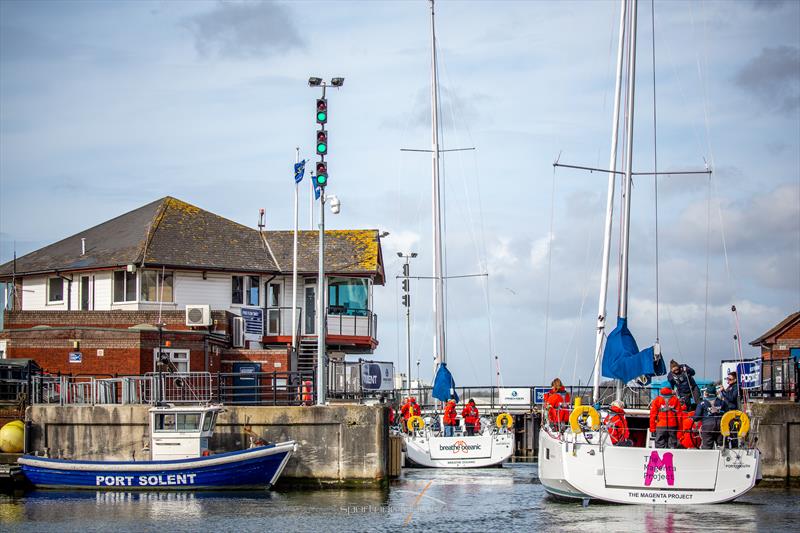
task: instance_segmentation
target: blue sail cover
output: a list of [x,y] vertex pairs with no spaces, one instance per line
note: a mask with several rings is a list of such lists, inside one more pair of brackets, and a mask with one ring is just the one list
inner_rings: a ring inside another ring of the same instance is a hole
[[445,363],[440,363],[434,378],[433,391],[432,390],[433,397],[443,402],[446,402],[453,396],[456,402],[459,402],[459,398],[455,390],[455,382]]
[[626,382],[641,376],[666,375],[666,367],[661,356],[654,363],[654,350],[652,346],[640,352],[634,338],[627,326],[627,318],[618,318],[617,326],[608,336],[604,351],[602,365],[602,375],[609,378],[614,378]]

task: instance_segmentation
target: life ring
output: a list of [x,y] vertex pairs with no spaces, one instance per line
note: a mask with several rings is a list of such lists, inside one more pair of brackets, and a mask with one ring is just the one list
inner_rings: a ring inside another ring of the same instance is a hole
[[584,432],[579,421],[583,418],[588,417],[591,422],[590,428],[595,431],[600,428],[600,417],[597,411],[592,406],[586,405],[576,405],[569,417],[570,426],[574,434],[580,433]]
[[505,427],[509,429],[513,428],[513,417],[508,413],[502,413],[497,416],[496,420],[496,424],[497,428],[501,429]]
[[[409,431],[415,431],[415,429],[422,429],[425,427],[425,423],[421,416],[416,415],[409,418],[407,422],[407,426]],[[415,428],[416,425],[419,428]]]
[[731,432],[731,424],[734,420],[738,420],[740,423],[738,431],[738,437],[741,438],[745,437],[749,431],[750,427],[750,422],[747,414],[738,410],[733,410],[725,413],[722,418],[720,424],[720,430],[723,436],[729,437]]

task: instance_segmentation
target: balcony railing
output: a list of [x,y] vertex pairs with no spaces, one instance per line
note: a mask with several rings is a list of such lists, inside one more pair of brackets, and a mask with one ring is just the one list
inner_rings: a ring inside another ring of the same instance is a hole
[[[327,323],[327,334],[332,335],[377,338],[377,315],[369,309],[356,309],[331,304],[328,308]],[[290,336],[292,332],[292,307],[287,307],[266,308],[264,334],[266,336]],[[298,307],[296,318],[298,324],[297,329],[300,335],[315,335],[316,321],[309,324],[305,324],[307,317],[303,316],[302,309]]]

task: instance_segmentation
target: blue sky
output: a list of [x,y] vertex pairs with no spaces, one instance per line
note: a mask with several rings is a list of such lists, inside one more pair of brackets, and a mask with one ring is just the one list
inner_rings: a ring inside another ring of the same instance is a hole
[[[429,12],[426,1],[383,2],[0,2],[0,261],[30,251],[169,194],[252,227],[264,206],[269,229],[291,228],[292,166],[297,145],[305,157],[313,155],[315,91],[305,85],[309,75],[346,77],[344,88],[330,93],[330,190],[342,199],[342,214],[328,217],[330,228],[378,228],[391,233],[383,242],[388,282],[376,295],[381,344],[374,358],[404,365],[403,316],[395,277],[401,268],[395,252],[417,251],[412,269],[422,277],[431,273],[429,156],[399,149],[430,147]],[[498,354],[504,384],[543,383],[557,374],[570,384],[590,379],[606,185],[605,175],[553,169],[552,161],[606,167],[609,152],[618,2],[441,2],[436,5],[441,64],[443,141],[446,148],[476,147],[475,151],[447,155],[444,168],[448,274],[488,273],[490,321],[481,279],[449,281],[448,358],[458,383],[493,382],[490,353]],[[800,2],[737,1],[655,2],[657,153],[659,169],[699,169],[707,162],[716,171],[711,182],[701,177],[665,177],[658,180],[659,260],[659,334],[665,354],[717,376],[719,359],[732,358],[732,303],[739,309],[743,340],[750,341],[800,306]],[[654,179],[642,177],[634,183],[630,323],[641,346],[656,338]],[[654,168],[651,2],[640,3],[639,48],[634,166],[641,171]],[[415,281],[412,348],[424,376],[431,370],[430,283]],[[616,312],[616,266],[612,268],[608,316]],[[308,197],[304,197],[301,221],[308,228]]]

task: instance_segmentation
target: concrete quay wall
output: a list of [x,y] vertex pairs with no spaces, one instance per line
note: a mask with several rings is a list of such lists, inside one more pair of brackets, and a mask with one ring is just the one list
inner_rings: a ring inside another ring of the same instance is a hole
[[[289,462],[279,482],[279,486],[306,485],[320,486],[365,485],[380,485],[388,482],[388,414],[386,409],[375,406],[351,405],[312,407],[246,407],[228,406],[220,415],[209,448],[218,453],[247,448],[251,442],[244,426],[250,427],[255,434],[271,442],[294,440],[298,443],[298,449]],[[31,452],[48,452],[49,457],[88,460],[149,460],[149,439],[148,406],[131,405],[61,406],[36,406],[28,407],[27,417],[32,423],[29,445]]]
[[789,401],[765,401],[751,404],[753,416],[759,419],[758,436],[757,446],[761,452],[761,467],[762,475],[765,481],[786,481],[795,484],[800,480],[800,404]]

